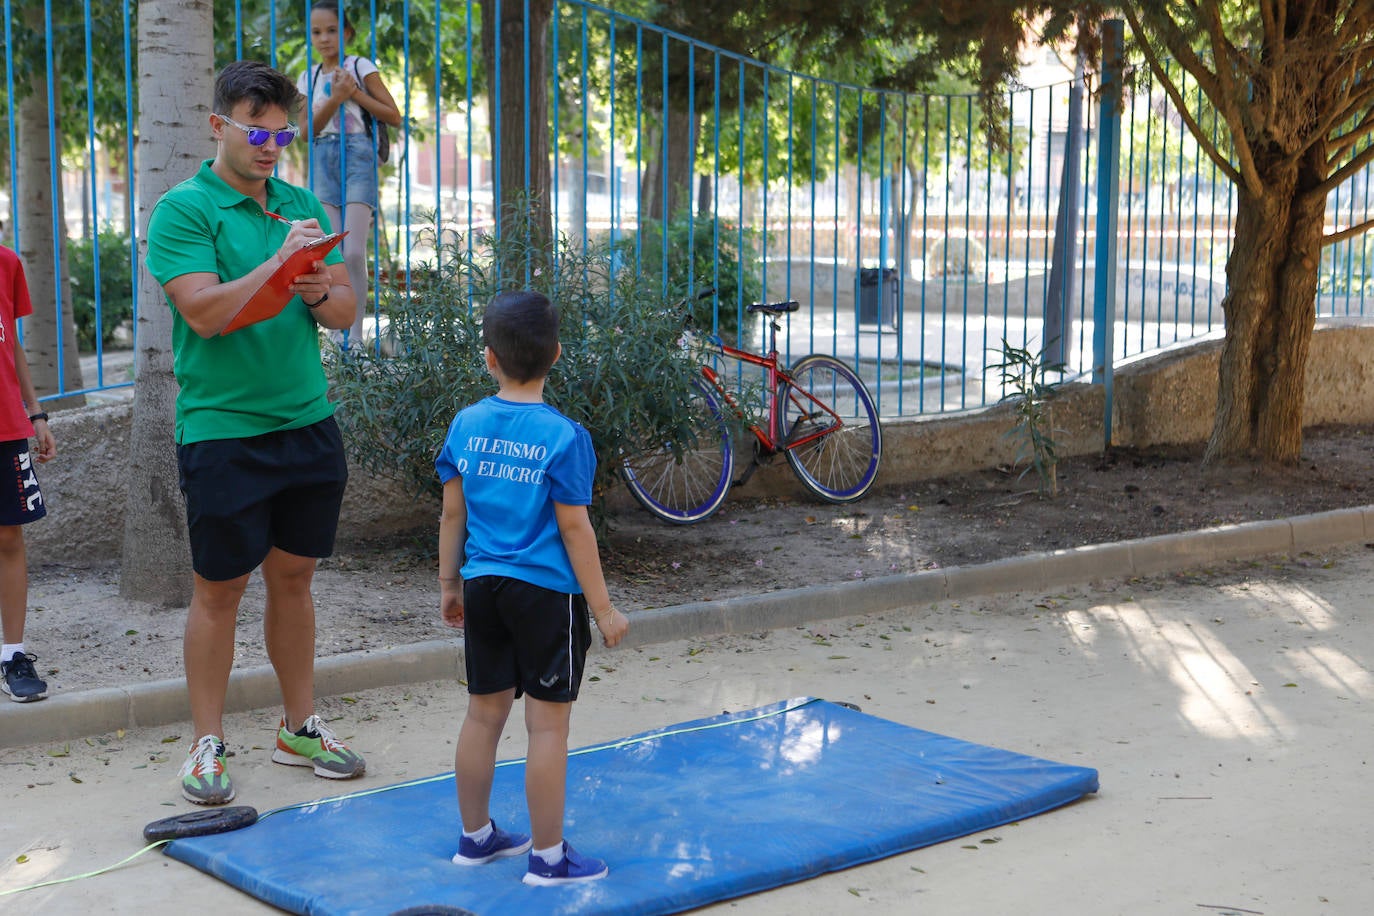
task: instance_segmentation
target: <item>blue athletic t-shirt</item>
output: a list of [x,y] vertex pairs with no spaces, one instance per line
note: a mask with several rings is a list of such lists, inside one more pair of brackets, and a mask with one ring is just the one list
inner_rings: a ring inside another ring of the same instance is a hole
[[466,558],[460,571],[465,580],[488,574],[506,576],[563,593],[581,593],[556,522],[553,504],[590,505],[592,484],[596,461],[588,431],[547,404],[511,402],[492,396],[457,413],[434,465],[442,484],[460,475],[467,512]]

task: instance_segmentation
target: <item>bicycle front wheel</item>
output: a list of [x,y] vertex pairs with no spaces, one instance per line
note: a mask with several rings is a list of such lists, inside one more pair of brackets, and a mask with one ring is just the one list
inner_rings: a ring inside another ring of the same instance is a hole
[[850,503],[863,497],[875,483],[881,458],[882,436],[876,405],[859,376],[845,363],[826,355],[810,355],[798,361],[789,371],[790,380],[780,388],[779,401],[783,414],[781,432],[786,460],[802,483],[820,498],[833,503]]
[[702,521],[716,511],[724,501],[733,480],[733,450],[730,429],[718,397],[703,381],[694,381],[683,443],[666,443],[623,457],[622,474],[631,493],[644,508],[664,521],[675,524],[689,524]]

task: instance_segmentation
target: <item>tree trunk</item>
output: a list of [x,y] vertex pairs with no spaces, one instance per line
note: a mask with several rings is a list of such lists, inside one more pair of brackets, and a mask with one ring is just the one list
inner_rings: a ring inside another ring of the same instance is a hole
[[[34,311],[24,324],[24,349],[39,396],[75,390],[84,388],[77,345],[78,340],[71,303],[70,274],[67,258],[66,229],[60,167],[54,199],[54,164],[50,155],[49,130],[59,130],[59,125],[50,121],[46,78],[41,71],[32,75],[32,92],[18,103],[18,146],[26,152],[16,161],[20,194],[17,223],[18,250],[24,262]],[[86,403],[83,395],[45,400],[48,409],[78,407]],[[55,242],[57,247],[57,271],[53,267]],[[57,217],[57,232],[54,228],[54,213]]]
[[[548,82],[548,44],[553,0],[529,0],[527,24],[522,4],[509,0],[480,0],[482,15],[481,41],[483,54],[491,73],[488,96],[489,121],[498,148],[492,152],[498,171],[493,184],[501,235],[513,235],[536,249],[547,249],[553,240],[550,193],[551,181]],[[496,63],[497,12],[501,12],[499,68]],[[529,84],[526,88],[526,32],[528,28]]]
[[654,148],[653,167],[646,171],[644,190],[648,204],[647,214],[655,219],[670,220],[687,206],[690,198],[694,156],[700,113],[690,116],[685,103],[670,103],[666,121],[666,151],[661,144]]
[[193,174],[203,159],[212,154],[208,123],[213,89],[212,0],[142,0],[138,19],[140,90],[138,119],[137,178],[140,257],[135,395],[132,419],[128,486],[121,565],[120,593],[123,597],[169,607],[188,605],[193,583],[183,498],[179,490],[174,434],[174,406],[178,389],[172,366],[172,312],[162,290],[145,268],[147,224],[153,205],[175,184]]
[[1265,175],[1265,193],[1258,197],[1239,190],[1235,239],[1227,269],[1230,288],[1222,304],[1227,326],[1219,370],[1218,404],[1213,430],[1203,462],[1249,459],[1292,465],[1301,458],[1305,372],[1314,324],[1325,198],[1303,190],[1316,185],[1318,172],[1310,167]]

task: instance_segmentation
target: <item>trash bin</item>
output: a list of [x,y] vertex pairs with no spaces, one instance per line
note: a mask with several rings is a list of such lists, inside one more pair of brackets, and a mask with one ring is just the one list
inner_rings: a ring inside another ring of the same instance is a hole
[[899,291],[898,274],[896,270],[891,268],[860,268],[859,273],[858,324],[885,324],[896,329]]

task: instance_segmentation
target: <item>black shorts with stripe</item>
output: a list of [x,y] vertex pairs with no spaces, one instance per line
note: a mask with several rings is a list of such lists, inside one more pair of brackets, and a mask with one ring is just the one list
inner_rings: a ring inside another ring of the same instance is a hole
[[554,591],[513,578],[501,576],[480,576],[464,582],[465,666],[470,694],[491,694],[514,688],[518,697],[523,693],[546,702],[571,702],[577,699],[591,637],[585,596]]

